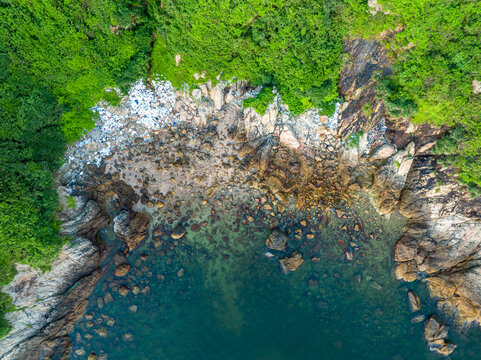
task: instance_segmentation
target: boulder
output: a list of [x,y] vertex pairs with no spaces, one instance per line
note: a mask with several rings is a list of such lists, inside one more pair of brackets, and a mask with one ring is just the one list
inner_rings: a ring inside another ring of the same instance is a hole
[[300,251],[297,250],[285,257],[280,259],[279,260],[281,267],[281,268],[285,275],[296,270],[300,267],[304,260],[303,261],[302,255]]
[[225,84],[219,83],[210,91],[210,96],[213,100],[215,109],[220,110],[222,107],[224,103],[224,92]]
[[119,288],[119,290],[118,291],[120,295],[125,296],[130,292],[130,290],[127,286],[123,285]]
[[444,356],[451,354],[456,347],[456,344],[452,343],[448,340],[447,340],[449,328],[443,324],[441,320],[435,315],[431,315],[428,319],[425,324],[424,333],[425,338],[429,346],[430,350]]
[[290,149],[295,150],[299,148],[300,147],[300,143],[294,134],[290,129],[286,128],[284,129],[283,129],[279,137],[279,140],[280,144]]
[[127,263],[123,263],[115,268],[115,276],[119,277],[123,277],[123,276],[127,275],[130,270],[130,265]]
[[271,249],[280,251],[284,251],[285,250],[288,239],[287,235],[281,231],[275,228],[266,241],[266,246]]
[[141,212],[135,214],[133,218],[129,224],[129,235],[125,239],[126,244],[130,251],[134,250],[138,245],[146,236],[148,228],[150,224],[150,216],[145,212]]
[[171,237],[176,240],[181,238],[184,236],[185,232],[185,228],[181,225],[179,223],[173,230],[171,234]]
[[421,305],[420,300],[416,293],[413,291],[409,291],[408,293],[408,297],[409,305],[411,312],[415,312],[420,310],[421,309]]
[[381,160],[386,159],[392,156],[396,151],[396,147],[390,144],[384,144],[378,148],[373,151],[370,157],[373,160]]
[[196,89],[192,90],[192,96],[194,100],[199,101],[202,99],[202,91],[199,89]]

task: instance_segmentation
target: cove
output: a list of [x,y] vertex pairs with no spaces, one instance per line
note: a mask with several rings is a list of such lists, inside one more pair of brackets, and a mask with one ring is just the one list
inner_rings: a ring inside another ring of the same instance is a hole
[[[411,324],[414,315],[410,312],[407,300],[407,285],[395,280],[393,274],[392,247],[401,234],[404,219],[396,213],[388,219],[376,214],[365,197],[360,196],[350,207],[336,209],[320,206],[314,211],[302,212],[289,207],[283,214],[254,209],[256,215],[253,222],[246,221],[246,209],[256,204],[255,199],[237,199],[234,194],[226,193],[211,201],[212,208],[199,202],[178,210],[184,215],[190,210],[190,219],[205,226],[189,228],[181,239],[175,240],[165,233],[156,243],[151,239],[131,253],[126,261],[132,266],[127,278],[115,278],[112,257],[104,262],[105,272],[89,299],[86,315],[78,322],[72,335],[73,347],[71,359],[82,359],[92,352],[105,359],[397,359],[433,359],[437,357],[426,349],[423,337],[423,323]],[[286,275],[282,273],[276,257],[267,258],[265,242],[274,225],[289,234],[288,250],[299,249],[305,261],[297,270]],[[422,298],[422,313],[429,313],[433,306],[422,286],[409,284]],[[475,347],[464,347],[451,358],[468,359]],[[120,242],[106,232],[105,238],[109,245],[120,248]],[[119,295],[118,288],[123,285],[130,289],[126,296]],[[345,249],[353,249],[353,261],[346,260]],[[170,224],[164,219],[164,229],[175,227],[177,220]]]

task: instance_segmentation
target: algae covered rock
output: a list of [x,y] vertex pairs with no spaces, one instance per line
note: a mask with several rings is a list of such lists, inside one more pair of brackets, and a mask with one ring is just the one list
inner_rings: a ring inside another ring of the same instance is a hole
[[271,249],[280,251],[284,251],[285,250],[288,239],[287,235],[281,231],[277,229],[274,229],[273,231],[266,241],[266,246]]
[[173,230],[171,234],[171,237],[176,240],[181,238],[184,236],[185,232],[185,228],[181,225],[179,223]]

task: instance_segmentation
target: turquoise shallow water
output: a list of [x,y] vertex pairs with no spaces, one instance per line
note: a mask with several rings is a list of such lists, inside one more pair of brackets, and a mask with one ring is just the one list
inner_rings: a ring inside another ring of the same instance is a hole
[[[415,289],[423,302],[422,314],[430,314],[434,307],[422,284],[407,284],[396,281],[393,275],[392,248],[401,231],[403,220],[397,216],[386,219],[375,215],[365,200],[359,200],[354,208],[343,209],[337,218],[335,209],[320,208],[308,214],[290,211],[272,216],[261,210],[252,212],[254,223],[241,223],[248,217],[242,204],[217,203],[214,214],[198,206],[184,223],[209,221],[209,225],[195,232],[188,229],[186,234],[178,243],[165,234],[161,245],[156,248],[150,240],[126,259],[133,267],[127,278],[113,279],[113,266],[107,262],[105,275],[91,296],[86,318],[79,321],[72,335],[74,348],[71,359],[84,359],[91,352],[109,359],[141,360],[145,359],[194,360],[238,359],[248,360],[329,359],[436,359],[426,347],[422,337],[423,323],[413,324],[407,301],[407,289]],[[265,241],[275,220],[281,228],[290,232],[289,249],[300,249],[305,260],[298,270],[287,275],[281,273],[277,259],[265,257]],[[462,334],[452,336],[459,346],[451,359],[480,359],[481,347],[479,331],[469,331],[470,341]],[[138,286],[141,293],[135,294],[131,291],[124,298],[116,290],[119,285]],[[166,229],[172,228],[179,220],[160,217]],[[354,259],[351,263],[346,260],[345,249],[353,249]]]

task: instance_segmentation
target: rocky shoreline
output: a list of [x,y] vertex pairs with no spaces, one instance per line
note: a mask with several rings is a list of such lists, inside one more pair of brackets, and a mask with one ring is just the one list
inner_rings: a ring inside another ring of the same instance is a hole
[[[395,277],[408,281],[423,279],[442,311],[449,311],[460,323],[479,322],[481,299],[477,278],[481,247],[480,200],[473,200],[446,176],[449,169],[441,169],[430,151],[441,131],[426,125],[416,127],[407,123],[394,123],[386,117],[384,104],[376,96],[376,77],[390,74],[390,62],[380,45],[373,41],[351,40],[345,47],[351,58],[341,75],[340,91],[345,101],[334,118],[320,117],[314,111],[292,118],[278,96],[263,117],[241,106],[242,99],[251,91],[245,82],[206,84],[188,94],[167,89],[159,99],[153,98],[139,111],[139,97],[126,98],[118,108],[108,107],[101,119],[106,125],[113,113],[118,118],[103,132],[101,126],[82,140],[82,147],[70,149],[67,154],[69,161],[59,172],[59,192],[63,209],[59,216],[62,223],[62,233],[75,240],[65,247],[49,274],[38,274],[35,270],[20,266],[19,273],[11,284],[4,289],[22,310],[9,314],[14,330],[0,342],[0,359],[66,359],[71,351],[69,333],[85,307],[87,299],[102,271],[100,265],[112,249],[100,241],[99,230],[110,226],[125,244],[125,256],[147,239],[158,239],[160,233],[181,237],[186,229],[152,228],[154,217],[180,214],[178,208],[196,199],[209,202],[209,197],[223,189],[235,189],[240,198],[266,197],[266,202],[258,205],[268,212],[274,209],[281,214],[288,207],[309,210],[321,202],[335,208],[362,191],[369,193],[378,212],[387,216],[399,210],[409,221],[393,253],[398,265]],[[454,345],[447,340],[448,332],[440,319],[431,316],[426,320],[425,335],[432,350],[445,355],[453,351]],[[302,254],[295,251],[279,261],[284,272],[292,271],[302,264]],[[363,130],[357,146],[347,146],[350,135]],[[129,271],[121,260],[112,265],[119,275]],[[436,184],[437,178],[444,178],[445,185]],[[191,224],[190,231],[203,224]],[[102,166],[87,165],[91,161]]]

